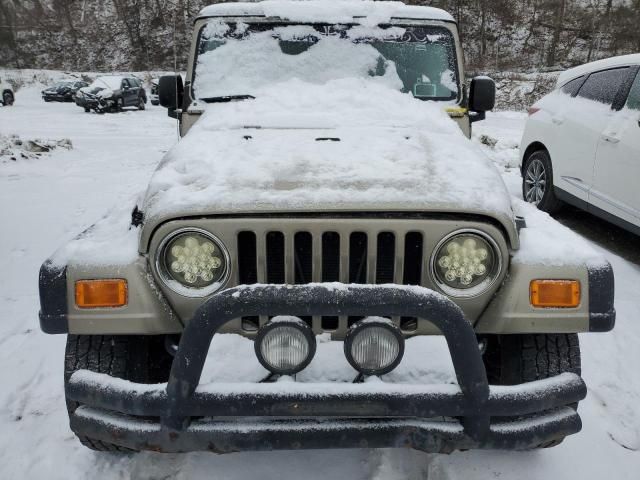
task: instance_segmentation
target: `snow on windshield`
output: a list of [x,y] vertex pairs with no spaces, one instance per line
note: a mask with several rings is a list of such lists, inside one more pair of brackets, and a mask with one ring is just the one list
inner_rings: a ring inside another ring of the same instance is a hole
[[108,88],[112,90],[120,89],[121,83],[123,77],[115,76],[102,76],[104,77],[99,77],[89,86],[92,88]]
[[202,30],[194,82],[195,98],[206,98],[237,95],[259,95],[262,89],[294,78],[311,84],[325,84],[332,80],[347,78],[362,78],[424,99],[453,100],[458,95],[455,48],[450,33],[442,27],[379,28],[356,26],[305,26],[301,25],[281,27],[265,25],[230,24],[215,20],[208,23]]

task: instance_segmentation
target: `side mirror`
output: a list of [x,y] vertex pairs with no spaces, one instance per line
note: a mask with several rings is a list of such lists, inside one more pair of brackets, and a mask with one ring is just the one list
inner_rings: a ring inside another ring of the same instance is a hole
[[177,114],[176,110],[180,109],[183,103],[184,89],[182,78],[179,74],[159,77],[158,90],[159,101],[161,105],[169,110],[167,114],[173,118],[177,118]]
[[483,76],[472,78],[471,83],[469,97],[469,110],[477,114],[470,116],[471,122],[482,120],[485,118],[485,112],[493,109],[495,105],[495,100],[496,90],[495,83],[491,78]]

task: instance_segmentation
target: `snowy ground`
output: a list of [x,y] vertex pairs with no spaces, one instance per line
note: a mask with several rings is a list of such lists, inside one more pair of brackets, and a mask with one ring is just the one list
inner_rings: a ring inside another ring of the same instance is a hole
[[[640,361],[640,301],[636,293],[640,278],[637,239],[584,214],[565,213],[561,220],[593,241],[615,267],[618,322],[614,333],[581,335],[584,376],[589,386],[589,396],[580,406],[585,429],[554,449],[530,452],[462,452],[449,455],[430,455],[404,450],[374,450],[250,453],[217,456],[212,454],[163,455],[148,453],[126,456],[93,453],[80,446],[68,429],[63,397],[62,372],[64,337],[41,334],[38,325],[37,271],[41,263],[53,250],[95,221],[116,203],[129,202],[132,195],[143,190],[156,163],[177,139],[175,124],[160,107],[114,115],[86,114],[73,104],[43,104],[35,87],[20,90],[15,107],[0,109],[0,137],[16,134],[23,139],[71,139],[73,149],[59,148],[48,154],[0,162],[0,252],[0,313],[0,478],[105,478],[110,479],[205,478],[324,479],[329,478],[374,479],[481,479],[496,478],[543,479],[566,478],[599,479],[637,479],[640,468],[640,378],[636,369]],[[479,146],[498,164],[513,195],[519,196],[520,183],[517,167],[517,147],[525,117],[517,112],[496,113],[475,127],[476,142],[482,133],[499,140],[495,147]],[[222,341],[220,351],[238,350],[232,342]],[[329,357],[332,346],[323,347]],[[432,347],[442,353],[437,341]]]

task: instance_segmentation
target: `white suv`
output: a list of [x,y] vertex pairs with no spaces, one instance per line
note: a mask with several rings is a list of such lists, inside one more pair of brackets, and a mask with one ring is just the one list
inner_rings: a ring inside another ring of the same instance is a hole
[[562,201],[575,205],[631,231],[640,234],[640,128],[640,54],[633,54],[594,62],[568,70],[560,75],[555,90],[534,104],[529,110],[529,116],[521,145],[521,164],[523,180],[523,195],[526,200],[551,213],[559,207]]

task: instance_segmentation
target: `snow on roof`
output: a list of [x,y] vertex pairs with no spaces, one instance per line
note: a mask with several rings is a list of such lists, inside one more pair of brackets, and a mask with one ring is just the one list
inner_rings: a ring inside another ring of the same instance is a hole
[[[350,23],[357,19],[357,23],[364,23],[371,25],[387,23],[393,18],[412,19],[423,19],[447,21],[454,22],[453,17],[447,12],[437,8],[422,6],[409,6],[396,1],[342,0],[269,0],[260,2],[219,3],[203,8],[198,17],[235,16],[256,16],[275,17],[290,21],[309,22]],[[363,22],[362,17],[368,19]]]
[[566,83],[570,80],[595,71],[622,66],[631,65],[640,65],[640,53],[608,58],[592,62],[572,68],[560,74],[557,81],[558,86],[564,85]]
[[95,79],[93,83],[103,84],[107,86],[112,90],[116,90],[120,88],[122,80],[127,77],[123,76],[109,75],[100,76]]

